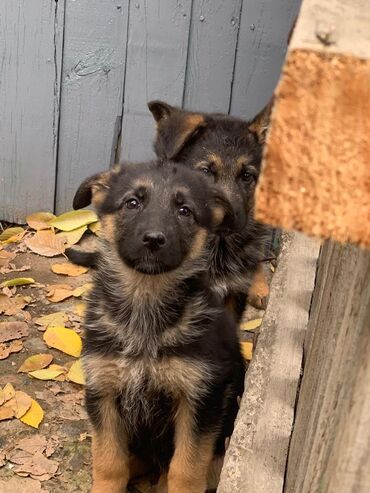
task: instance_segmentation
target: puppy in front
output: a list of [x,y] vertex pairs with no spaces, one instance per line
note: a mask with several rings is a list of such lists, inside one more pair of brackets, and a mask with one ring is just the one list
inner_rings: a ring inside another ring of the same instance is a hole
[[129,165],[88,178],[76,192],[75,204],[82,208],[92,202],[101,220],[103,236],[99,245],[96,270],[93,275],[93,287],[89,297],[85,321],[86,335],[82,360],[86,376],[86,406],[93,428],[93,493],[123,493],[138,462],[149,464],[161,474],[159,490],[171,493],[204,493],[207,486],[207,475],[212,459],[224,453],[225,438],[231,435],[237,410],[237,397],[243,393],[244,363],[240,351],[235,323],[222,301],[209,287],[208,262],[208,245],[215,230],[226,219],[232,221],[229,204],[203,176],[179,164],[154,162],[140,165]]

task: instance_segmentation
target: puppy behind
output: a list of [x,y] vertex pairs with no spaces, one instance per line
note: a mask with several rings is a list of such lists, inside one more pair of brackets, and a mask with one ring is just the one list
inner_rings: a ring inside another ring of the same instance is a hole
[[120,493],[126,489],[131,473],[130,466],[135,460],[149,463],[161,473],[161,485],[168,489],[168,493],[205,493],[208,468],[213,457],[224,453],[225,438],[231,434],[237,410],[237,396],[243,392],[244,366],[233,320],[225,310],[221,301],[210,289],[208,283],[207,247],[214,229],[229,211],[229,205],[202,176],[180,165],[171,163],[151,163],[131,166],[89,178],[80,186],[75,198],[76,205],[82,207],[93,201],[101,221],[103,232],[94,280],[86,315],[86,339],[82,356],[86,375],[86,405],[93,428],[93,493]]

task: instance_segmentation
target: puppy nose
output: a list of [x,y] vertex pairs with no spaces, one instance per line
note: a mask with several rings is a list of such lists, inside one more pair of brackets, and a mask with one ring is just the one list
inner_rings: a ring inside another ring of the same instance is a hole
[[162,247],[163,247],[166,242],[166,238],[164,234],[162,232],[154,231],[150,231],[145,233],[144,233],[142,241],[149,249],[154,250],[158,249]]

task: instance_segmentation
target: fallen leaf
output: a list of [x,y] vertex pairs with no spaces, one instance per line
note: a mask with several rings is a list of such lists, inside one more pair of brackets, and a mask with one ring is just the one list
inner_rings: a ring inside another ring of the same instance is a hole
[[271,262],[270,264],[270,270],[273,272],[275,272],[275,267]]
[[44,416],[44,413],[40,405],[33,399],[31,399],[31,406],[29,410],[20,419],[22,422],[32,427],[37,428],[38,428]]
[[16,257],[16,254],[14,252],[10,252],[5,250],[1,250],[0,253],[0,268],[2,268],[7,267],[10,262]]
[[15,417],[15,414],[13,409],[9,407],[7,407],[3,405],[3,406],[0,407],[0,421],[8,419],[11,419]]
[[6,244],[15,243],[21,240],[24,236],[26,232],[26,231],[22,229],[19,233],[12,236],[6,240],[1,243]]
[[88,228],[95,234],[98,236],[100,236],[101,230],[101,225],[100,221],[97,221],[97,222],[89,224]]
[[3,391],[4,400],[5,402],[7,401],[15,396],[15,390],[12,384],[8,383],[4,386]]
[[0,314],[3,313],[8,316],[17,314],[19,312],[28,304],[25,298],[21,296],[17,296],[12,298],[10,298],[4,294],[0,293]]
[[29,226],[33,229],[38,231],[39,230],[50,229],[51,227],[48,223],[56,217],[55,215],[49,212],[36,212],[26,217],[26,221]]
[[262,322],[262,318],[258,318],[258,319],[251,320],[240,324],[240,330],[247,331],[252,331],[259,327],[260,326]]
[[0,360],[5,359],[12,353],[16,353],[21,351],[23,349],[23,345],[22,341],[18,340],[14,340],[16,341],[13,341],[9,344],[0,343]]
[[65,312],[59,311],[58,311],[35,319],[34,321],[37,325],[45,327],[45,330],[47,327],[58,326],[62,326],[67,322],[69,317],[68,316]]
[[52,362],[53,358],[54,357],[50,354],[37,354],[27,358],[22,364],[18,370],[18,372],[29,372],[33,371],[40,370],[46,367]]
[[2,388],[0,386],[0,406],[4,403],[5,399],[4,392]]
[[14,397],[7,401],[3,406],[8,407],[12,409],[16,418],[20,418],[30,409],[32,400],[29,395],[22,391],[16,391]]
[[85,283],[85,284],[81,286],[76,288],[73,292],[73,296],[75,297],[79,297],[88,294],[92,288],[92,283]]
[[21,272],[26,271],[31,269],[31,266],[29,265],[25,265],[18,268],[13,264],[11,263],[9,263],[9,265],[10,266],[1,268],[0,271],[1,273],[5,274],[13,272]]
[[41,484],[38,480],[34,480],[29,478],[12,477],[5,480],[0,480],[0,489],[1,493],[45,493],[45,491],[41,489]]
[[[49,479],[57,472],[59,466],[58,462],[52,460],[45,457],[42,453],[39,451],[27,458],[23,463],[18,465],[14,467],[13,471],[17,473],[24,472],[29,473],[32,477],[37,476],[40,480],[44,480]],[[46,474],[47,478],[44,477]]]
[[58,370],[46,368],[46,369],[37,370],[30,372],[29,371],[29,375],[37,379],[42,380],[53,380],[64,372],[64,370]]
[[71,381],[78,384],[83,385],[85,384],[85,379],[83,371],[82,364],[81,360],[80,359],[78,360],[72,364],[67,375],[67,378]]
[[12,237],[24,232],[24,229],[20,227],[10,227],[3,231],[0,235],[0,242],[5,242],[11,238]]
[[86,309],[86,304],[81,302],[82,303],[76,303],[74,307],[74,313],[81,317],[82,317],[85,315]]
[[241,342],[241,351],[244,358],[244,359],[248,360],[248,361],[252,359],[253,351],[253,343],[251,342]]
[[0,343],[1,343],[27,336],[29,335],[29,329],[27,323],[23,322],[0,322]]
[[63,214],[50,221],[50,225],[60,230],[65,231],[71,231],[81,227],[97,221],[97,216],[95,212],[91,210],[87,210],[79,209],[81,210],[70,211]]
[[57,287],[59,288],[54,288],[50,291],[48,292],[47,296],[50,301],[55,303],[63,301],[73,296],[74,290],[70,289],[69,287],[67,288],[61,288]]
[[65,249],[65,241],[62,237],[57,237],[53,231],[45,230],[47,231],[37,231],[33,237],[25,239],[25,243],[30,250],[40,255],[48,257],[52,257],[64,253]]
[[32,278],[15,278],[5,281],[3,281],[0,285],[0,287],[11,287],[16,286],[33,284],[36,281]]
[[[45,451],[47,446],[47,440],[45,436],[39,435],[32,435],[34,436],[27,437],[22,439],[17,443],[16,448],[29,454],[32,455],[37,452],[41,452],[41,453]],[[13,454],[7,457],[13,462]]]
[[45,342],[48,346],[53,348],[58,349],[63,352],[72,356],[79,357],[81,353],[82,347],[82,342],[81,338],[74,330],[63,327],[49,327],[44,334],[43,338]]
[[58,263],[51,265],[51,269],[54,273],[75,277],[85,273],[88,271],[88,267],[79,266],[71,263],[65,262],[67,263]]
[[85,225],[71,231],[64,231],[57,233],[56,237],[60,237],[64,238],[67,243],[68,247],[73,245],[79,242],[83,235],[86,231],[87,230],[87,226]]

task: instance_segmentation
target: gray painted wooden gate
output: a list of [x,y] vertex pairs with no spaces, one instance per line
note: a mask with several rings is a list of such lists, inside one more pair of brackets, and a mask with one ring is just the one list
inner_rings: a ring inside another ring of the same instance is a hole
[[152,156],[151,144],[155,127],[146,106],[148,100],[158,98],[189,109],[226,112],[249,119],[267,103],[277,82],[285,54],[288,36],[300,5],[300,0],[1,0],[0,7],[0,219],[22,223],[28,213],[38,210],[53,210],[60,212],[71,208],[71,200],[78,184],[87,175],[110,166],[115,159],[139,160]]

